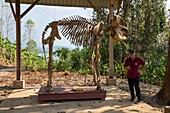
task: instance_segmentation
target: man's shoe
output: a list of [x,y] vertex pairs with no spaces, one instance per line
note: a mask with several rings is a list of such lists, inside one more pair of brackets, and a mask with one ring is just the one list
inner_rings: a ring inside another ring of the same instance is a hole
[[132,102],[136,99],[134,98],[132,98],[131,97],[130,102]]
[[142,103],[142,101],[140,100],[138,100],[134,103],[137,104]]

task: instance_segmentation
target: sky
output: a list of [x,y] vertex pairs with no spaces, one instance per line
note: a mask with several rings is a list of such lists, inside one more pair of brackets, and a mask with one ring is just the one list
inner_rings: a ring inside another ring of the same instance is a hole
[[[60,19],[75,15],[78,15],[87,18],[92,18],[92,9],[77,8],[73,7],[66,7],[50,6],[36,5],[33,9],[26,14],[21,20],[21,33],[22,31],[21,37],[23,34],[24,30],[24,26],[28,19],[30,19],[34,21],[35,25],[34,30],[32,35],[36,38],[33,39],[37,42],[37,45],[40,49],[42,46],[41,41],[42,33],[47,24],[53,21],[56,21]],[[55,46],[59,46],[66,47],[72,49],[76,48],[77,47],[73,45],[64,37],[62,37],[62,40],[55,40]],[[25,11],[30,5],[26,5],[22,4],[21,7],[21,13]],[[167,0],[167,9],[170,9],[170,0]],[[47,33],[46,37],[48,35]]]
[[[63,18],[69,17],[74,15],[78,15],[82,17],[88,18],[92,18],[92,9],[77,8],[73,7],[62,7],[54,6],[56,7],[50,6],[46,6],[38,5],[40,6],[36,6],[22,18],[21,23],[23,28],[28,19],[34,20],[35,26],[33,34],[33,36],[37,37],[33,40],[36,40],[38,47],[42,47],[41,42],[42,33],[44,30],[44,29],[48,23],[53,22],[51,21],[56,21]],[[78,47],[73,45],[64,37],[63,36],[61,40],[56,39],[54,44],[55,46],[59,46],[66,47],[72,49]],[[29,5],[21,5],[21,10],[22,12],[26,10],[25,9],[29,7]],[[50,34],[48,33],[47,32],[46,37]],[[48,31],[50,31],[49,29]]]
[[170,9],[170,0],[167,0],[167,7],[165,8]]

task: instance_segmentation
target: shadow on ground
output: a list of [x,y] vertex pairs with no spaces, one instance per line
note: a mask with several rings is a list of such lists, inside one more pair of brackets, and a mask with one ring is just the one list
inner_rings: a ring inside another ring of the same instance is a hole
[[146,103],[136,104],[129,102],[129,94],[121,90],[117,89],[117,87],[113,86],[109,87],[105,87],[105,90],[107,90],[107,96],[105,100],[106,101],[98,100],[83,100],[59,101],[45,102],[41,104],[38,101],[38,97],[37,93],[39,89],[29,88],[24,89],[16,90],[11,94],[10,94],[8,98],[0,104],[0,113],[29,113],[33,112],[42,113],[140,113],[138,112],[147,113],[161,113],[147,104]]

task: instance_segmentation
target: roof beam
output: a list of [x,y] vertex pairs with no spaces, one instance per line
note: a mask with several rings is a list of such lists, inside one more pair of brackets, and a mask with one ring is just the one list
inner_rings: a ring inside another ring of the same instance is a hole
[[[73,7],[79,7],[94,8],[86,1],[88,0],[41,0],[36,4],[39,5],[58,6]],[[108,8],[109,6],[109,0],[91,0],[92,3],[96,5],[94,6],[97,8]],[[33,4],[35,0],[20,0],[20,3],[23,4]],[[11,1],[12,3],[16,3],[16,0],[5,0],[5,2],[9,2]],[[114,0],[117,2],[118,2],[118,0]],[[117,7],[116,5],[115,7]]]
[[9,4],[10,2],[10,5],[12,12],[13,15],[15,20],[16,20],[16,14],[14,10],[14,8],[12,4],[11,0],[10,0]]
[[21,14],[21,18],[24,17],[35,5],[41,0],[37,0],[32,4],[30,4],[32,5]]
[[90,5],[92,6],[94,10],[98,13],[105,23],[109,24],[109,23],[106,19],[102,14],[99,9],[97,9],[93,3],[89,0],[87,0]]

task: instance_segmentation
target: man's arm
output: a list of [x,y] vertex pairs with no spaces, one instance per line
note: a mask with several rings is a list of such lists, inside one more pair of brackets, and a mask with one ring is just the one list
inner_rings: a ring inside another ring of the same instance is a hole
[[145,69],[146,65],[145,63],[142,67],[141,71],[143,71]]
[[131,70],[131,67],[130,66],[126,66],[126,68],[124,65],[124,69],[128,71],[129,70]]
[[127,60],[126,58],[124,65],[124,69],[128,71],[129,70],[131,70],[131,67],[128,65]]
[[145,62],[142,66],[142,67],[139,71],[140,74],[145,68],[146,66]]

